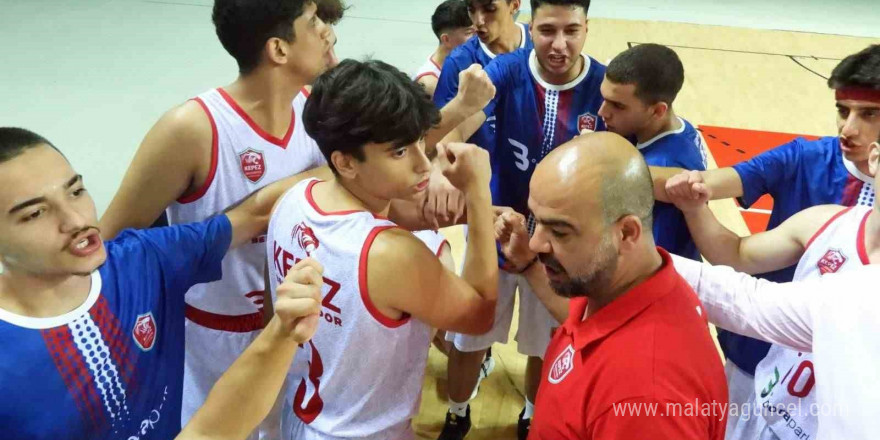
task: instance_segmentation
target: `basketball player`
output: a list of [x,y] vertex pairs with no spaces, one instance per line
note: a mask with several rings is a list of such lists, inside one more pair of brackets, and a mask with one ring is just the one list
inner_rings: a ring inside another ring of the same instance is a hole
[[[604,124],[597,115],[603,101],[599,88],[605,75],[605,66],[582,53],[586,39],[589,0],[573,0],[553,1],[533,0],[530,31],[534,49],[516,51],[492,61],[485,70],[496,88],[496,96],[485,109],[454,130],[446,139],[466,140],[493,114],[496,118],[495,146],[488,147],[493,165],[492,191],[494,205],[510,207],[527,215],[528,183],[536,163],[557,146],[570,140],[584,129],[604,130]],[[515,291],[520,290],[519,327],[516,337],[519,352],[529,357],[526,370],[526,402],[518,423],[518,438],[526,438],[540,379],[542,358],[556,323],[543,305],[531,294],[529,284],[518,273],[524,268],[504,265],[505,271],[500,274],[499,297],[494,327],[488,334],[477,336],[447,334],[454,344],[448,367],[450,407],[441,439],[459,439],[465,436],[471,426],[468,400],[477,381],[483,352],[495,342],[506,343],[513,312]]]
[[226,212],[199,223],[136,231],[125,231],[112,241],[102,242],[94,203],[85,188],[82,177],[49,141],[25,129],[0,128],[0,259],[3,269],[0,280],[0,389],[0,431],[6,439],[86,439],[173,438],[180,430],[180,411],[184,365],[184,295],[194,283],[215,281],[221,277],[221,262],[228,249],[244,245],[265,232],[272,207],[282,191],[269,187]]
[[653,203],[651,177],[644,159],[626,139],[611,133],[597,133],[579,137],[558,148],[540,162],[530,182],[529,206],[538,224],[530,239],[523,214],[510,211],[501,215],[495,226],[503,251],[515,265],[530,265],[525,274],[537,294],[562,322],[547,350],[541,385],[529,438],[546,440],[569,439],[705,439],[720,440],[724,439],[727,393],[723,367],[695,293],[676,272],[669,254],[655,245],[650,227]]
[[431,18],[432,29],[439,42],[437,49],[433,53],[417,71],[413,79],[424,86],[429,95],[433,97],[441,71],[441,67],[450,53],[456,48],[466,42],[473,35],[474,31],[471,20],[468,14],[467,5],[464,0],[446,0],[437,7]]
[[[838,137],[825,137],[815,141],[808,141],[801,138],[763,153],[748,161],[729,167],[706,171],[694,176],[693,183],[704,182],[716,199],[737,197],[741,206],[747,208],[765,194],[770,194],[775,201],[767,229],[773,229],[796,213],[812,206],[827,204],[837,204],[849,206],[874,204],[873,184],[868,172],[868,146],[877,139],[880,128],[880,45],[873,45],[842,60],[833,71],[828,81],[828,86],[836,91]],[[756,365],[767,354],[768,344],[721,330],[718,335],[719,342],[729,361],[726,366],[732,403],[745,403],[755,388],[753,377]],[[681,169],[655,168],[651,170],[655,178],[655,193],[660,200],[666,200],[664,190],[666,177],[680,173]],[[791,280],[795,270],[794,265],[780,270],[759,276],[780,282]],[[730,418],[731,429],[736,420]]]
[[488,182],[490,174],[488,154],[477,147],[454,143],[437,151],[447,179],[466,193],[470,239],[461,279],[443,267],[434,255],[415,237],[386,219],[391,199],[410,198],[426,190],[431,169],[421,139],[438,118],[437,110],[419,85],[398,70],[382,62],[346,60],[316,81],[302,119],[309,134],[315,139],[335,173],[334,179],[304,181],[286,193],[275,208],[266,242],[273,292],[290,266],[309,255],[323,262],[325,287],[319,329],[310,343],[297,356],[291,370],[282,418],[283,438],[308,440],[345,438],[384,439],[413,439],[411,419],[417,410],[432,326],[467,333],[483,333],[491,327],[497,292],[497,269]]
[[[251,1],[216,0],[212,15],[220,43],[238,62],[240,76],[232,84],[209,91],[167,112],[145,137],[101,223],[109,238],[125,227],[146,227],[166,209],[171,225],[199,221],[219,213],[256,190],[279,179],[324,165],[323,155],[305,132],[300,115],[307,96],[299,91],[314,80],[332,60],[331,30],[317,15],[317,4],[309,0]],[[214,383],[256,336],[265,323],[263,308],[264,301],[263,254],[264,238],[256,238],[253,243],[231,252],[223,263],[224,279],[195,287],[187,294],[187,348],[183,411],[184,424],[201,405]],[[469,103],[477,88],[471,78],[477,77],[474,69],[463,73],[463,94],[443,111],[454,124],[457,110],[466,107],[469,116],[495,93],[486,79],[489,94]]]
[[[619,134],[633,142],[642,154],[649,166],[678,167],[690,170],[706,170],[706,151],[700,135],[689,122],[676,115],[673,108],[673,103],[684,82],[684,71],[682,63],[674,51],[664,46],[655,44],[639,44],[619,54],[609,63],[601,89],[604,102],[598,113],[609,131]],[[681,212],[671,204],[658,202],[653,209],[653,234],[657,245],[674,254],[700,261],[700,254],[689,233]]]
[[[667,182],[666,192],[685,217],[699,249],[709,263],[728,266],[738,271],[751,274],[783,269],[798,261],[793,281],[815,278],[832,273],[851,271],[863,265],[880,263],[880,217],[876,205],[848,207],[836,205],[821,205],[809,208],[794,215],[774,229],[746,237],[740,237],[720,224],[706,204],[710,190],[702,183],[688,183],[694,170],[674,177]],[[816,405],[817,388],[825,385],[816,380],[812,354],[773,345],[766,356],[756,367],[755,386],[747,403],[752,412],[739,419],[728,435],[728,439],[748,439],[787,440],[817,437],[818,414],[809,410]],[[874,176],[874,189],[878,183],[876,173],[880,151],[875,143],[870,153],[869,170]]]
[[[441,108],[453,100],[459,90],[459,75],[473,64],[477,64],[485,68],[495,57],[521,49],[532,49],[533,45],[527,25],[514,21],[519,11],[521,0],[465,0],[476,35],[454,50],[445,60],[433,97],[437,107]],[[424,208],[424,218],[436,225],[442,222],[451,222],[456,223],[464,207],[464,201],[451,185],[438,178],[432,180]],[[475,132],[468,142],[487,148],[494,146],[494,115],[489,115],[486,123]]]
[[320,311],[323,267],[315,260],[306,258],[290,269],[283,285],[278,288],[278,300],[274,305],[275,315],[266,327],[255,340],[219,379],[203,405],[175,440],[237,440],[244,439],[269,412],[281,389],[298,345],[306,344],[314,334],[317,328]]

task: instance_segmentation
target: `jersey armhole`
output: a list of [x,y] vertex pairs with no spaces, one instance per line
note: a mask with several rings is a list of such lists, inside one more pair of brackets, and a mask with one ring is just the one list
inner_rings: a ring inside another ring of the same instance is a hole
[[851,210],[853,207],[849,207],[840,211],[834,215],[810,238],[805,247],[804,251],[808,250],[813,242],[835,221],[840,217]]
[[212,184],[215,177],[218,163],[218,133],[215,121],[213,116],[204,102],[201,98],[194,98],[193,101],[197,102],[204,111],[208,118],[211,126],[212,136],[211,163],[208,175],[205,180],[196,192],[187,196],[179,198],[177,202],[181,204],[186,204],[194,202],[202,198],[206,193]]
[[368,261],[369,251],[377,235],[386,230],[397,227],[395,226],[379,226],[372,229],[368,235],[363,245],[359,259],[358,272],[358,279],[360,296],[365,307],[371,316],[382,325],[389,328],[397,328],[407,323],[411,318],[409,314],[404,313],[400,319],[393,319],[381,313],[376,307],[369,296],[367,275],[368,273]]

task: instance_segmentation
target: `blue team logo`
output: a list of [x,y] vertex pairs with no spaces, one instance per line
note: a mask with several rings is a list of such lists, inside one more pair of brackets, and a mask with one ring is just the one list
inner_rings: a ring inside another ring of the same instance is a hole
[[155,320],[152,313],[148,311],[148,313],[140,315],[136,319],[132,333],[133,338],[138,347],[143,351],[150,351],[154,346],[157,334],[157,328]]

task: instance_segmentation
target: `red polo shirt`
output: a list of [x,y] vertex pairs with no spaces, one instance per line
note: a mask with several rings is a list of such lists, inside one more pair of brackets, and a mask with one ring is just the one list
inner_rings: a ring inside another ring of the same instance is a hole
[[699,300],[693,291],[675,270],[668,253],[659,248],[664,264],[657,273],[584,320],[587,302],[585,298],[571,299],[569,317],[556,333],[546,351],[542,379],[536,401],[536,410],[531,426],[529,439],[551,440],[572,439],[705,439],[720,440],[724,438],[728,397],[725,375],[720,357],[708,330],[708,323]]

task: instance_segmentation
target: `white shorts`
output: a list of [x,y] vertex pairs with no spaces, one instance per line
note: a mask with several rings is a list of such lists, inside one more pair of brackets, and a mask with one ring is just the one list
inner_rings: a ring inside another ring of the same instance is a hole
[[550,341],[553,329],[561,326],[550,313],[533,292],[525,277],[503,271],[499,271],[498,299],[496,305],[494,326],[488,333],[481,335],[468,335],[451,332],[447,332],[446,339],[454,343],[456,349],[462,352],[474,352],[488,349],[493,343],[507,343],[512,319],[517,288],[519,289],[519,323],[515,338],[519,352],[527,356],[543,358],[545,352]]
[[[289,402],[285,401],[283,412],[289,416],[284,417],[284,425],[281,430],[286,434],[283,438],[285,440],[343,440],[350,439],[353,437],[338,437],[322,433],[312,428],[297,418],[294,414]],[[411,420],[404,422],[374,435],[355,437],[361,440],[415,440],[415,434],[411,424]]]
[[[186,343],[181,420],[181,427],[185,425],[203,404],[214,385],[220,377],[252,342],[259,335],[259,331],[239,333],[216,330],[198,325],[187,319],[185,323],[185,339]],[[277,439],[280,427],[279,411],[273,411],[274,419],[271,414],[246,440]]]
[[744,372],[732,362],[728,361],[725,366],[729,392],[730,407],[728,413],[725,440],[778,440],[777,436],[771,431],[761,413],[761,409],[755,407],[758,405],[756,395],[754,377]]

